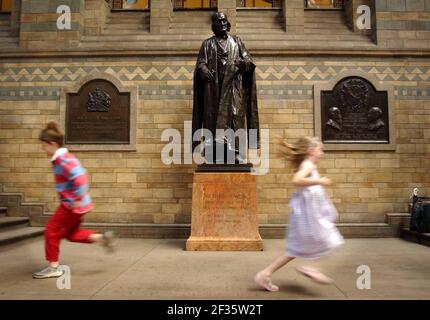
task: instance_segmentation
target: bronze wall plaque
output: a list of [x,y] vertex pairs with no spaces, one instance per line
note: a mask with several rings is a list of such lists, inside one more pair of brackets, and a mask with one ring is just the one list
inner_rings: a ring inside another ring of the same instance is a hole
[[344,78],[336,84],[332,91],[321,91],[321,119],[322,137],[323,143],[352,143],[356,144],[375,143],[386,144],[390,143],[389,124],[388,97],[387,91],[377,91],[375,87],[367,80],[361,77],[352,76]]
[[84,84],[77,93],[68,93],[66,99],[66,144],[126,144],[130,143],[130,92],[120,92],[115,85],[109,81],[102,79],[94,79]]

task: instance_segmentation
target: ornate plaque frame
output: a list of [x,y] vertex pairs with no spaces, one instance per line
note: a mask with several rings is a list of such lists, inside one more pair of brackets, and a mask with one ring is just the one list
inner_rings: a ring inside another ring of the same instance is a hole
[[129,124],[129,143],[114,144],[110,143],[99,143],[95,144],[87,143],[83,144],[71,143],[72,144],[65,143],[65,147],[72,151],[136,151],[136,124],[138,91],[135,86],[124,86],[117,78],[110,74],[104,73],[96,73],[83,78],[73,86],[61,90],[60,97],[60,123],[67,132],[67,95],[76,93],[86,84],[91,81],[99,79],[109,81],[121,92],[129,93],[130,97]]
[[348,70],[341,73],[331,80],[325,83],[314,85],[314,122],[315,136],[319,137],[322,141],[323,136],[322,109],[321,100],[322,92],[327,91],[332,91],[339,82],[348,77],[360,77],[366,80],[374,86],[377,92],[384,91],[387,93],[388,105],[388,119],[389,139],[388,143],[356,142],[345,143],[343,142],[337,142],[323,143],[325,150],[342,151],[352,151],[356,150],[369,151],[391,151],[396,150],[395,112],[394,87],[381,84],[381,82],[372,75],[358,70]]

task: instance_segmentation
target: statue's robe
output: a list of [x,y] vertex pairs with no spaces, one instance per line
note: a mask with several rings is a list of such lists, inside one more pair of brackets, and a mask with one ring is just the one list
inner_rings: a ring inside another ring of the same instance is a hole
[[[239,38],[228,35],[226,40],[227,62],[223,79],[221,84],[218,74],[217,51],[217,41],[215,36],[205,40],[202,44],[198,57],[194,74],[194,91],[192,129],[193,136],[197,130],[202,128],[209,129],[215,138],[216,129],[232,129],[235,131],[239,129],[247,129],[249,137],[249,129],[257,129],[257,139],[253,143],[248,137],[248,147],[253,149],[260,148],[260,138],[256,87],[255,66],[249,53],[242,42]],[[215,79],[212,81],[206,81],[202,78],[200,70],[204,63],[213,73]],[[251,71],[245,72],[239,71],[238,66],[234,62],[240,59],[244,60],[250,67]],[[193,142],[193,148],[200,143],[198,142]]]

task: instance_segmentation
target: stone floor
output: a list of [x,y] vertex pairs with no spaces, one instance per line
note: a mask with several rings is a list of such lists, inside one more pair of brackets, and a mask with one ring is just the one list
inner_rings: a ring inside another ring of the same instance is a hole
[[[296,272],[293,267],[301,261],[294,261],[275,275],[272,280],[281,287],[278,293],[271,293],[260,290],[252,281],[255,272],[266,265],[283,252],[284,244],[282,240],[265,240],[265,252],[183,252],[184,241],[178,240],[150,239],[119,239],[117,253],[108,255],[97,245],[89,245],[70,243],[65,240],[62,244],[62,263],[71,267],[71,290],[58,290],[56,284],[56,279],[36,280],[31,278],[32,272],[44,267],[43,254],[43,237],[12,245],[0,247],[0,300],[5,299],[430,299],[430,248],[395,238],[383,239],[347,239],[346,244],[321,262],[322,269],[337,281],[335,285],[324,286],[316,284]],[[358,265],[368,265],[371,270],[371,290],[358,290],[355,282],[359,276],[356,272]]]

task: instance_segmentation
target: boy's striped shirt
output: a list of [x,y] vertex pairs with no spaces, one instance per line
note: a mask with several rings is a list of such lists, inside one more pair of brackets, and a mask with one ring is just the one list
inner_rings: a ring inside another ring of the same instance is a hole
[[[68,152],[67,148],[59,148],[51,159],[55,178],[55,188],[59,195],[62,204],[75,213],[82,214],[92,210],[93,206],[88,191],[89,187],[88,180],[88,174],[79,161],[74,155]],[[73,204],[77,201],[81,201],[81,206],[73,209]]]

